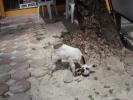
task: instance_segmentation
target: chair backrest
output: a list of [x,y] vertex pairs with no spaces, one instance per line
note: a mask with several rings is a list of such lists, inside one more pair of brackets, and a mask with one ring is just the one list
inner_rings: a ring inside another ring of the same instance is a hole
[[69,3],[74,3],[74,0],[68,0]]

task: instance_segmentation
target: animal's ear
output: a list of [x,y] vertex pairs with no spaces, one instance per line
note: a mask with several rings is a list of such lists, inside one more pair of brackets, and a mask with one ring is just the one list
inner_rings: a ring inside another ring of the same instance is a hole
[[85,60],[83,56],[81,56],[80,63],[84,65],[85,64],[86,64]]
[[58,49],[64,44],[60,43],[53,46],[54,49]]

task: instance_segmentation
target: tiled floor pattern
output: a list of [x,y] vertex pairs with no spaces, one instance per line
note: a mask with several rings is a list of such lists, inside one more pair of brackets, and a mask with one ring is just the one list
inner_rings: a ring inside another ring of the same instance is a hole
[[[12,17],[8,17],[4,19],[0,20],[1,25],[0,30],[0,95],[5,95],[9,94],[10,95],[9,100],[20,100],[30,100],[32,99],[30,95],[29,96],[28,91],[30,88],[31,84],[27,79],[33,74],[35,73],[31,73],[27,70],[31,67],[44,67],[45,64],[44,59],[44,55],[40,54],[38,49],[35,48],[39,46],[43,48],[41,44],[41,40],[39,39],[45,39],[46,34],[53,35],[58,35],[67,28],[69,31],[73,31],[77,30],[78,26],[76,21],[72,24],[70,21],[65,19],[65,15],[64,17],[62,12],[58,14],[60,15],[56,16],[53,15],[53,19],[51,21],[48,16],[48,15],[42,19],[37,19],[37,15],[27,15]],[[35,72],[39,71],[41,75],[46,73],[41,72],[42,69],[33,68]],[[0,100],[5,100],[4,98],[0,96]]]
[[[30,61],[32,65],[32,58],[31,56],[36,53],[31,50],[37,45],[40,43],[39,39],[44,37],[45,34],[47,34],[44,26],[39,22],[42,20],[38,20],[38,22],[34,22],[36,21],[34,18],[35,15],[24,15],[26,16],[12,17],[6,18],[6,20],[2,21],[4,20],[1,21],[3,26],[1,26],[0,39],[0,95],[6,95],[11,93],[9,100],[18,100],[19,97],[19,100],[31,100],[31,96],[26,93],[30,88],[31,83],[30,82],[25,79],[27,79],[31,76],[30,72],[27,69],[32,66],[30,66]],[[41,65],[38,63],[35,62],[39,62],[35,60],[34,59],[34,63],[36,63],[37,66],[44,66],[42,65],[44,64]],[[0,97],[0,100],[5,100],[4,98]],[[42,60],[41,57],[39,60]]]

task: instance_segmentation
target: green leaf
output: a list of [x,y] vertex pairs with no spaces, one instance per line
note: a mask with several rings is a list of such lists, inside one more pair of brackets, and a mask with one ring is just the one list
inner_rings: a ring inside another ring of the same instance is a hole
[[77,100],[78,100],[78,96],[77,98],[74,99]]
[[108,65],[107,70],[111,70],[111,66],[110,68]]
[[102,46],[100,47],[101,51],[104,51],[105,47],[106,46]]
[[55,36],[52,37],[56,38],[61,38],[59,36],[55,35]]
[[108,94],[105,94],[104,97],[108,97]]
[[110,89],[108,92],[111,94],[112,94],[114,89]]
[[99,95],[99,92],[95,92],[96,96]]
[[98,78],[96,77],[94,77],[94,80],[98,80]]
[[105,84],[104,88],[110,88],[110,86],[106,86]]
[[5,94],[1,95],[3,98],[9,98],[11,96],[8,94],[3,95]]
[[92,95],[87,96],[92,100],[94,100],[94,97],[93,99]]
[[128,83],[124,84],[129,87],[129,84]]
[[129,93],[130,90],[130,87],[126,89]]

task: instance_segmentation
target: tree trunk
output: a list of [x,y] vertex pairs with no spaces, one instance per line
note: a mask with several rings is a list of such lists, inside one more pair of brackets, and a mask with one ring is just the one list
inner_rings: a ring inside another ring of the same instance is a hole
[[75,3],[76,3],[77,17],[79,24],[80,29],[84,32],[81,33],[84,34],[85,32],[86,36],[85,35],[86,39],[88,37],[92,37],[94,40],[99,42],[100,41],[98,40],[103,41],[103,45],[109,45],[107,46],[117,49],[123,48],[121,47],[123,46],[121,42],[119,33],[117,28],[114,22],[113,18],[108,12],[106,5],[105,0],[76,0]]

